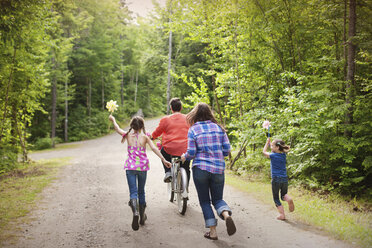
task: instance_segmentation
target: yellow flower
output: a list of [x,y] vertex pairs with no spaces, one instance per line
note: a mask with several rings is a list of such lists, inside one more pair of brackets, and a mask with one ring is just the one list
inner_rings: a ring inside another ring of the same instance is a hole
[[106,107],[108,110],[108,111],[112,113],[116,110],[117,110],[118,106],[116,103],[118,102],[111,100],[108,102],[107,101]]

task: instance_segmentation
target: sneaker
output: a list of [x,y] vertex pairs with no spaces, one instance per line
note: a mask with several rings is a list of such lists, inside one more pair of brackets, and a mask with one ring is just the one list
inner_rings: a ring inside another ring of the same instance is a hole
[[172,181],[172,179],[171,172],[167,172],[165,173],[164,182],[167,183],[168,183]]

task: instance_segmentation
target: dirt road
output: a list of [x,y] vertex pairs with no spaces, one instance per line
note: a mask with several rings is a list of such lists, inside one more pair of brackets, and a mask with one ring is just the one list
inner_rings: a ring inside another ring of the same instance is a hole
[[[233,210],[233,218],[237,227],[237,233],[229,238],[226,232],[224,222],[219,220],[217,229],[219,237],[218,241],[206,240],[203,236],[205,231],[203,218],[198,202],[195,188],[191,179],[189,204],[185,216],[179,215],[175,204],[170,203],[167,199],[166,186],[162,181],[163,177],[163,170],[160,161],[152,151],[148,152],[151,168],[148,174],[146,187],[147,211],[148,219],[145,226],[136,231],[131,230],[131,211],[127,204],[129,197],[128,188],[123,168],[123,162],[126,156],[126,146],[120,143],[120,135],[112,134],[101,138],[84,142],[77,148],[32,154],[33,159],[63,157],[73,157],[72,163],[64,168],[59,177],[53,184],[42,193],[43,197],[38,205],[38,209],[31,214],[32,222],[23,226],[18,233],[21,237],[16,244],[8,244],[3,247],[45,248],[64,247],[177,247],[205,248],[210,247],[315,247],[351,247],[347,244],[330,238],[316,231],[310,227],[290,220],[285,222],[275,220],[276,212],[273,206],[264,205],[254,199],[247,194],[226,186],[224,198]],[[146,129],[151,132],[157,125],[159,120],[146,121]]]

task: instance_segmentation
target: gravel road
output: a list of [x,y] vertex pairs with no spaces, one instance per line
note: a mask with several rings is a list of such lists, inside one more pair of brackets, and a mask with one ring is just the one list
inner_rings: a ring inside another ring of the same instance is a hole
[[[44,190],[37,209],[30,214],[31,222],[27,224],[23,224],[17,232],[20,237],[15,244],[4,244],[4,247],[44,248],[65,247],[106,247],[110,248],[123,247],[187,247],[191,248],[226,247],[316,247],[339,248],[351,246],[343,242],[332,239],[311,227],[291,220],[291,215],[287,214],[289,220],[285,222],[276,220],[276,211],[272,205],[264,205],[245,193],[230,187],[226,185],[224,198],[233,210],[233,218],[237,227],[237,233],[231,237],[227,235],[224,222],[220,220],[217,229],[219,237],[219,241],[211,241],[203,238],[205,228],[201,210],[198,203],[196,191],[191,179],[188,209],[184,217],[178,214],[176,204],[170,203],[167,199],[166,184],[162,183],[163,171],[160,160],[152,151],[148,151],[148,156],[150,160],[150,170],[148,174],[146,188],[147,211],[148,219],[145,225],[135,232],[131,228],[131,212],[128,203],[129,197],[128,188],[123,168],[123,162],[126,156],[126,145],[120,143],[121,137],[115,133],[107,136],[92,140],[79,142],[79,147],[69,149],[35,153],[31,155],[34,160],[61,157],[73,157],[72,162],[61,171],[57,180],[49,187]],[[153,131],[160,119],[146,121],[146,131]]]

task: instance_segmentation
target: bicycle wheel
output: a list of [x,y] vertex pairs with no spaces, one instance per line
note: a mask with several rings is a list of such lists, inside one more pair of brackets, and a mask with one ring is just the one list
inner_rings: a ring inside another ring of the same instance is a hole
[[187,193],[187,185],[188,179],[187,181],[187,176],[186,172],[184,168],[180,168],[179,172],[177,176],[177,183],[176,190],[177,198],[178,210],[180,214],[184,215],[186,211],[187,207],[187,202],[188,198]]
[[167,182],[168,197],[169,201],[172,202],[174,201],[174,190],[172,188],[173,181],[168,183]]

